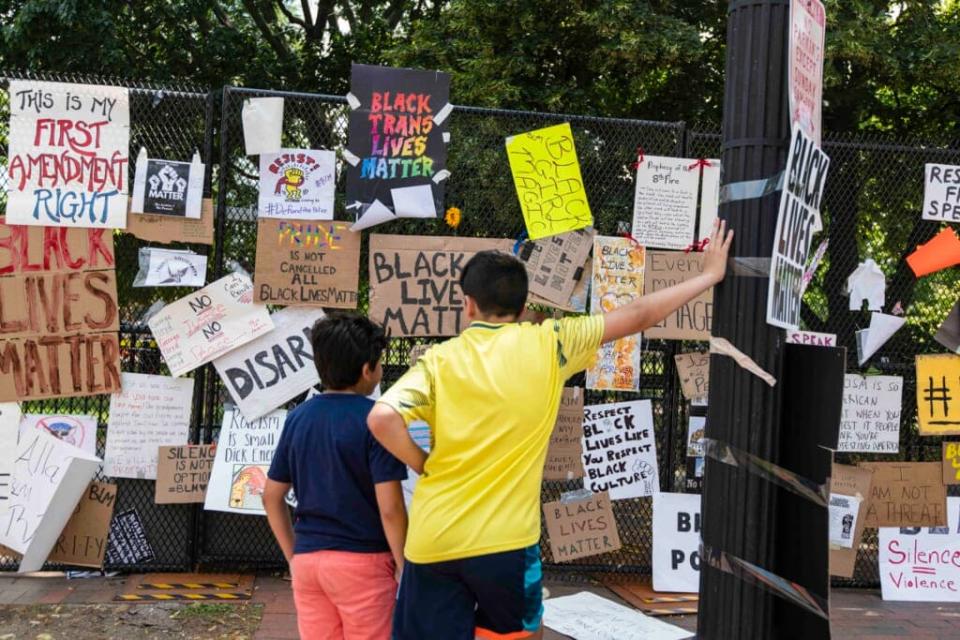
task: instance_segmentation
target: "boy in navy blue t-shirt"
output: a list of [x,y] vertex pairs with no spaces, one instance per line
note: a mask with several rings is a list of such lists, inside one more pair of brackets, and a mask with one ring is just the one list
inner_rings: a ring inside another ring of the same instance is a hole
[[[407,476],[406,466],[391,455],[371,435],[365,422],[374,402],[366,397],[374,391],[382,376],[381,356],[388,342],[382,329],[366,318],[353,314],[336,314],[320,319],[313,328],[311,341],[318,373],[328,391],[302,404],[289,413],[270,467],[263,502],[272,531],[290,565],[301,639],[341,639],[386,640],[390,637],[391,621],[397,589],[396,577],[402,567],[407,522],[401,483]],[[293,522],[283,499],[292,485],[298,500]]]

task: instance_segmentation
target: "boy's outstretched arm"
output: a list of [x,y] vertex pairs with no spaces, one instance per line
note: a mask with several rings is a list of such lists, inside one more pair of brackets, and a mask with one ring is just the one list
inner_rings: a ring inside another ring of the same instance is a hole
[[288,563],[292,560],[294,553],[294,533],[289,510],[285,502],[285,497],[291,487],[291,483],[281,483],[268,478],[262,498],[262,502],[266,513],[269,525]]
[[404,557],[403,552],[406,538],[408,519],[400,481],[389,481],[375,484],[375,492],[382,525],[389,545],[397,567],[397,579],[402,571]]
[[733,230],[726,231],[726,221],[718,221],[714,226],[714,230],[704,252],[704,267],[702,273],[691,279],[641,297],[605,315],[604,330],[602,342],[605,343],[642,332],[655,325],[682,306],[722,280],[725,275],[728,255],[733,236]]
[[410,435],[403,417],[392,407],[382,402],[378,402],[374,406],[367,418],[367,424],[372,434],[381,445],[395,457],[419,474],[423,474],[423,467],[427,457],[427,453],[415,443]]

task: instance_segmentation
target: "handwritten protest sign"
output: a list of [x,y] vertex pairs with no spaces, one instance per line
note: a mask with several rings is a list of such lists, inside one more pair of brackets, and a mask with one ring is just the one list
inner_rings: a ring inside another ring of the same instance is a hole
[[788,330],[786,334],[786,342],[792,344],[798,344],[816,346],[833,347],[837,347],[837,338],[835,334],[822,333],[806,331],[792,331]]
[[36,571],[40,569],[100,465],[100,460],[71,445],[64,443],[45,431],[34,429],[21,438],[17,447],[11,483],[11,492],[4,511],[0,512],[0,543],[21,554],[20,572]]
[[262,502],[262,496],[272,458],[286,419],[287,412],[283,410],[275,411],[255,420],[248,420],[233,406],[225,408],[222,425],[218,439],[213,467],[204,503],[204,509],[242,514],[265,515]]
[[94,417],[82,415],[34,414],[24,414],[19,425],[19,431],[21,435],[30,430],[37,429],[43,429],[55,437],[71,445],[76,446],[92,456],[96,456],[98,420]]
[[709,373],[710,353],[691,352],[678,354],[674,357],[678,376],[681,384],[681,390],[685,398],[689,400],[701,400],[707,398],[709,391]]
[[206,491],[213,465],[216,445],[180,445],[178,446],[160,446],[158,452],[158,461],[154,503],[159,504],[188,503],[204,503]]
[[830,162],[817,143],[798,127],[794,127],[790,149],[784,174],[785,182],[781,197],[770,269],[767,302],[767,322],[772,325],[792,330],[799,329],[804,270],[808,257],[813,235],[820,227],[820,204]]
[[[591,299],[591,313],[607,313],[628,303],[641,295],[643,290],[645,253],[643,249],[635,246],[626,238],[597,236],[594,241]],[[641,335],[637,334],[601,345],[595,361],[587,371],[586,386],[591,389],[633,391],[639,387],[641,348]]]
[[22,415],[19,405],[13,402],[0,403],[0,514],[6,507],[6,502],[9,498],[12,476],[16,454],[19,430]]
[[253,285],[248,277],[234,272],[197,291],[168,305],[150,319],[148,323],[171,374],[176,377],[188,372],[272,330],[273,326],[265,306],[253,303]]
[[506,147],[509,163],[529,238],[534,240],[591,226],[593,221],[580,169],[571,128],[568,122],[506,138]]
[[547,480],[567,480],[583,477],[582,448],[584,410],[584,394],[579,387],[564,388],[556,421],[549,444],[543,477]]
[[204,198],[201,202],[199,219],[161,215],[141,214],[129,216],[125,232],[146,241],[168,244],[178,242],[212,245],[214,237],[214,228],[213,221],[214,217],[212,199]]
[[259,183],[258,216],[262,218],[277,218],[307,220],[332,220],[334,212],[336,157],[334,151],[302,149],[281,149],[276,153],[262,153],[259,157]]
[[[710,288],[682,306],[662,321],[645,332],[647,339],[709,340],[712,324],[713,289]],[[644,296],[699,276],[703,271],[703,254],[665,251],[646,251],[644,281]]]
[[661,493],[653,493],[652,560],[652,579],[653,589],[658,592],[671,592],[694,593],[699,592],[700,564],[701,496],[696,494]]
[[916,390],[918,413],[918,427],[921,435],[960,435],[960,355],[952,354],[916,355]]
[[551,303],[559,305],[567,305],[577,284],[583,277],[583,266],[588,257],[593,244],[594,233],[590,230],[578,230],[573,232],[555,235],[541,240],[523,243],[517,255],[525,264],[529,280],[528,284],[529,292]]
[[156,479],[158,446],[186,444],[188,439],[194,386],[194,380],[190,378],[179,379],[163,376],[123,372],[123,391],[111,396],[104,462],[104,472],[108,477],[150,479]]
[[197,219],[201,218],[201,206],[205,175],[205,165],[201,162],[199,152],[195,152],[191,162],[186,162],[148,158],[146,148],[141,148],[137,161],[130,210],[135,213],[141,214],[145,213],[183,218]]
[[8,225],[0,218],[0,376],[0,401],[82,396],[112,392],[120,388],[118,331],[119,325],[113,239],[107,230]]
[[453,108],[449,101],[450,74],[434,71],[388,68],[354,63],[351,67],[351,85],[348,99],[351,109],[348,126],[349,148],[343,155],[347,163],[346,201],[348,210],[356,210],[358,218],[355,231],[397,218],[434,218],[443,208],[443,185],[450,172],[446,169],[446,142],[447,120]]
[[903,380],[900,376],[862,376],[855,374],[845,374],[841,424],[837,452],[878,452],[893,453],[898,452]]
[[129,509],[116,515],[112,522],[109,534],[105,559],[106,564],[114,566],[145,564],[154,560],[155,555],[148,539],[143,522],[138,512],[134,509]]
[[852,528],[852,536],[848,539],[849,545],[831,545],[829,552],[829,562],[830,574],[848,578],[853,576],[856,558],[860,543],[866,523],[866,509],[871,490],[873,474],[872,470],[866,468],[838,464],[834,463],[832,467],[830,491],[832,495],[839,495],[854,498],[857,502],[857,509]]
[[943,481],[945,485],[960,485],[960,442],[942,442],[942,457]]
[[878,527],[942,526],[946,524],[945,500],[946,490],[942,482],[942,465],[938,462],[862,462],[860,466],[873,471],[873,479],[865,517],[865,526]]
[[648,496],[660,490],[651,402],[646,400],[588,406],[585,408],[583,448],[584,476],[584,488],[594,492],[609,491],[612,500]]
[[946,527],[880,528],[879,533],[879,560],[882,600],[926,602],[949,602],[960,603],[960,522],[960,497],[948,497]]
[[690,638],[691,632],[653,617],[646,616],[632,608],[618,604],[590,592],[584,591],[573,595],[549,598],[543,601],[543,622],[545,626],[571,638],[597,640],[680,640]]
[[559,563],[615,551],[622,547],[609,495],[605,491],[581,499],[543,503],[542,507],[553,561]]
[[796,124],[819,145],[822,132],[821,119],[825,41],[825,10],[821,0],[790,0],[790,26],[788,44],[788,86],[790,117],[791,124]]
[[645,156],[637,164],[632,231],[633,236],[642,246],[666,249],[684,249],[693,242],[700,172],[697,161],[693,159]]
[[102,567],[106,551],[108,534],[117,494],[117,485],[103,482],[91,482],[56,542],[47,562],[96,568]]
[[383,322],[392,336],[456,336],[467,323],[463,313],[464,301],[459,282],[462,269],[472,256],[483,250],[511,251],[512,240],[499,239],[387,235],[373,234],[370,238],[369,278],[370,282],[370,318],[377,322]]
[[261,219],[258,226],[255,275],[255,299],[260,302],[271,304],[355,309],[357,305],[361,234],[350,231],[347,222],[304,222],[293,220],[279,220]]
[[927,163],[925,167],[925,183],[922,219],[935,221],[960,222],[960,166]]
[[214,365],[236,405],[247,419],[259,418],[320,382],[314,361],[310,337],[313,325],[324,316],[323,311],[319,309],[289,307],[271,315],[274,330],[228,353],[214,361]]
[[8,88],[10,113],[7,217],[10,224],[75,227],[121,228],[125,226],[128,202],[129,104],[127,88],[22,80],[11,80]]
[[202,287],[206,283],[207,261],[207,256],[195,254],[191,251],[162,249],[154,247],[141,247],[138,252],[138,263],[139,269],[133,281],[133,287]]

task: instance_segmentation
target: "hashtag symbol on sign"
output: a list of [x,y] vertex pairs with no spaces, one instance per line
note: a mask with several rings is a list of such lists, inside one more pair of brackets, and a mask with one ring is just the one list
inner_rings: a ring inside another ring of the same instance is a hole
[[[942,403],[943,407],[942,411],[944,418],[949,418],[949,406],[953,398],[949,393],[951,390],[947,385],[946,377],[941,375],[940,386],[935,386],[934,377],[929,375],[928,380],[928,385],[925,391],[924,400],[928,402],[929,406],[929,414],[932,418],[936,412],[937,403]],[[960,424],[960,420],[945,420],[941,421],[933,421],[929,424],[936,424],[940,425],[951,424]]]

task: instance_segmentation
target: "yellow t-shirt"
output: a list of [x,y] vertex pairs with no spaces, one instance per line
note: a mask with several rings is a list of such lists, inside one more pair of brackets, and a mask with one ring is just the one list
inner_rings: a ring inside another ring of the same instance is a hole
[[600,345],[605,324],[602,315],[529,323],[492,324],[475,322],[458,337],[433,347],[378,400],[399,412],[407,423],[423,419],[432,427],[432,445],[423,476],[418,480],[410,508],[410,524],[404,556],[416,563],[431,563],[520,549],[537,543],[540,536],[540,491],[546,452],[557,415],[564,381],[588,366]]

